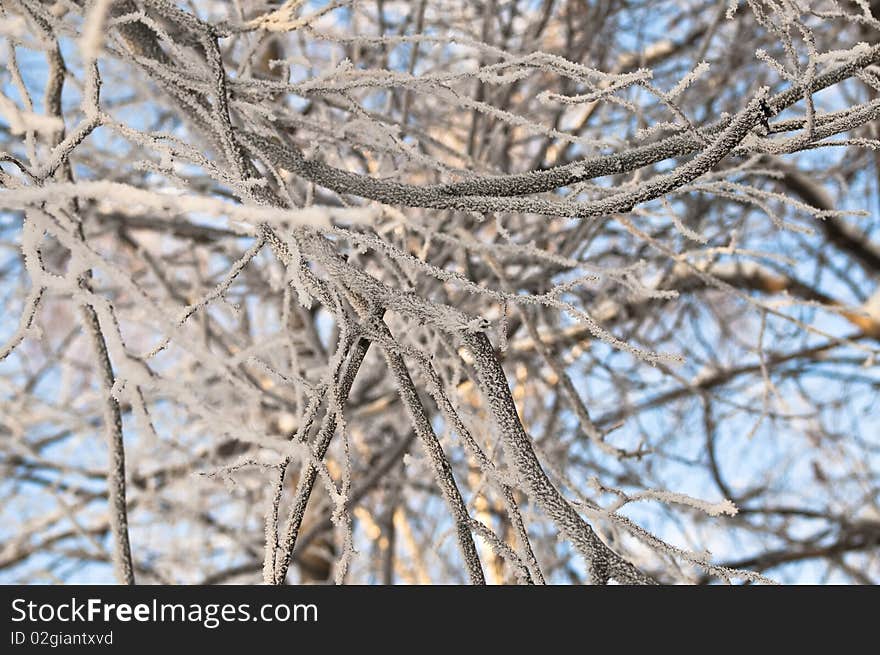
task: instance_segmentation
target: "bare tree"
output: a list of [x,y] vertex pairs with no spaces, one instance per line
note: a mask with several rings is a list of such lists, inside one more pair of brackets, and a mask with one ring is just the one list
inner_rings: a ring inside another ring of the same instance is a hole
[[797,581],[880,582],[880,404],[880,220],[880,5],[875,1],[544,0],[339,1],[1,0],[0,222],[3,318],[0,322],[0,580],[105,581],[113,570],[119,582],[679,583]]

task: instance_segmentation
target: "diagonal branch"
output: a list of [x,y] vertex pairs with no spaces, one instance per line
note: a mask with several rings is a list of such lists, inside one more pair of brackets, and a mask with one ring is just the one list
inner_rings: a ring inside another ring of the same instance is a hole
[[556,524],[564,536],[570,540],[586,559],[591,569],[592,581],[597,584],[606,584],[610,577],[624,584],[657,584],[654,580],[606,546],[555,486],[544,471],[532,447],[531,440],[522,425],[503,370],[487,337],[482,333],[463,332],[460,339],[472,354],[481,390],[498,428],[509,464],[514,470],[517,479],[529,496]]

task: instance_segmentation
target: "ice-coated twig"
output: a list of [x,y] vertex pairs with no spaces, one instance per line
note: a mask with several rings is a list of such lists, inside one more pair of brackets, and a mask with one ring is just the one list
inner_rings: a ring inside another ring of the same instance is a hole
[[482,394],[491,412],[500,437],[504,445],[506,458],[513,469],[518,484],[553,521],[561,532],[577,547],[588,563],[594,584],[605,584],[611,578],[626,584],[655,584],[654,580],[605,545],[548,478],[534,452],[530,438],[522,426],[502,368],[488,339],[485,334],[462,332],[461,339],[472,355]]

